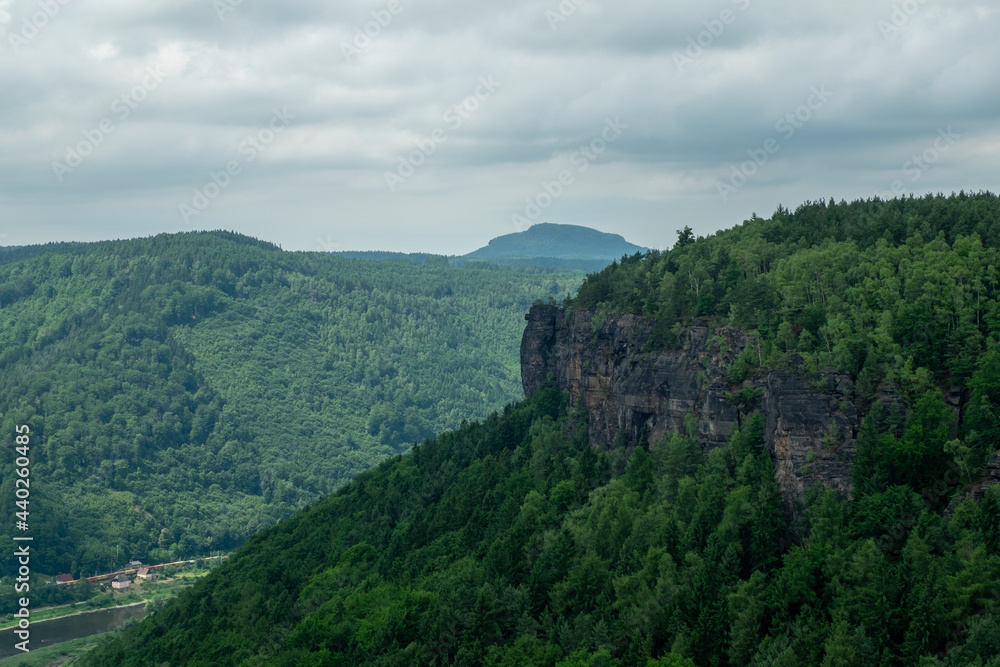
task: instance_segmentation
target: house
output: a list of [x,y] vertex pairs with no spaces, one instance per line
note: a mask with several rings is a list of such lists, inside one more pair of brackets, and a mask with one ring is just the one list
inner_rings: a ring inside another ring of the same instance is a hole
[[141,567],[143,565],[141,561],[137,560],[131,560],[128,564],[128,568],[132,569]]
[[112,588],[117,589],[121,589],[130,588],[131,582],[127,576],[123,574],[117,575],[112,582]]
[[56,579],[56,585],[64,585],[69,584],[74,582],[74,577],[70,574],[61,574]]
[[138,570],[136,575],[137,579],[142,580],[154,581],[158,576],[155,572],[151,572],[149,567],[143,567]]

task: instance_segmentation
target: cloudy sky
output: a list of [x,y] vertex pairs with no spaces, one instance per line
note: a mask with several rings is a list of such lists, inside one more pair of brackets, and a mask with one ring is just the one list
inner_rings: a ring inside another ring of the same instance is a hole
[[0,245],[132,237],[194,229],[232,229],[297,250],[379,249],[463,253],[538,221],[581,224],[620,234],[641,246],[668,247],[685,224],[704,234],[808,200],[868,198],[877,194],[999,190],[1000,153],[1000,6],[991,0],[850,0],[815,4],[781,0],[510,0],[485,4],[446,0],[285,0],[279,3],[255,0],[0,0]]

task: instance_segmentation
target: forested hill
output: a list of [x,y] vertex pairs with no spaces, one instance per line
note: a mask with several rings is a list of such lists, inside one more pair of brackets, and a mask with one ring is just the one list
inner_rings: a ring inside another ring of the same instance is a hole
[[[171,605],[89,655],[88,665],[463,665],[572,667],[840,666],[1000,667],[1000,469],[986,474],[987,457],[1000,439],[1000,349],[997,344],[1000,205],[993,194],[886,202],[814,203],[699,240],[685,230],[672,250],[629,259],[586,281],[570,307],[627,310],[656,318],[662,346],[682,345],[677,327],[696,322],[739,326],[762,342],[732,364],[730,379],[741,419],[725,445],[701,451],[697,423],[653,441],[623,437],[600,449],[591,446],[586,411],[552,386],[537,387],[530,399],[435,439],[364,474],[328,498],[253,538],[234,558]],[[856,402],[868,400],[853,459],[853,497],[814,486],[793,523],[782,507],[757,398],[740,391],[744,379],[766,371],[770,363],[812,380],[829,364],[851,373]],[[944,402],[942,387],[958,387],[959,405]],[[901,400],[888,410],[881,398],[889,393]]]
[[[9,435],[17,424],[29,424],[33,433],[31,522],[36,548],[32,571],[45,574],[109,572],[131,558],[161,562],[237,546],[250,535],[334,489],[363,470],[429,436],[485,414],[520,396],[518,348],[524,313],[531,303],[574,291],[584,276],[579,273],[493,267],[451,268],[445,263],[368,262],[315,253],[286,253],[273,245],[233,233],[216,232],[167,235],[129,241],[53,244],[12,249],[0,254],[0,426]],[[1,539],[14,527],[13,503],[3,503]],[[0,491],[14,498],[13,479],[4,473]],[[4,466],[12,465],[12,450],[4,452]]]

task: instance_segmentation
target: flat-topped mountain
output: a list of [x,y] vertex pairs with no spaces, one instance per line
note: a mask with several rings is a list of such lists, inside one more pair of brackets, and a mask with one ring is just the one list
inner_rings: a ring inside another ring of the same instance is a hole
[[628,242],[621,235],[602,232],[591,228],[575,225],[539,223],[522,232],[504,235],[491,240],[488,245],[464,256],[464,259],[486,260],[505,264],[546,262],[592,270],[598,270],[624,255],[646,252],[646,248]]
[[475,262],[514,266],[520,265],[550,267],[591,272],[599,271],[622,257],[645,253],[648,249],[628,242],[621,235],[602,232],[591,228],[576,225],[539,223],[522,232],[504,235],[493,239],[486,246],[465,255],[457,256],[436,255],[424,252],[408,253],[377,251],[339,251],[331,254],[353,259],[385,261],[406,261],[418,264],[429,262],[447,263],[453,266],[461,266],[469,262]]

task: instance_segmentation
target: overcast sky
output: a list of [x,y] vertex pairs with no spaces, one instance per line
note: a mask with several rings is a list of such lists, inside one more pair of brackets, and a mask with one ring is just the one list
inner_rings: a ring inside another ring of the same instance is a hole
[[808,200],[865,198],[882,194],[998,190],[1000,168],[1000,8],[995,1],[942,0],[799,2],[788,0],[562,0],[472,3],[455,0],[288,0],[266,3],[260,0],[0,0],[0,245],[131,237],[194,229],[232,229],[297,250],[384,249],[462,254],[535,222],[577,223],[616,233],[646,247],[669,247],[685,224],[704,234]]

